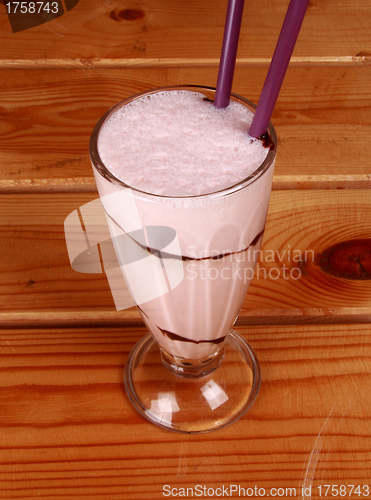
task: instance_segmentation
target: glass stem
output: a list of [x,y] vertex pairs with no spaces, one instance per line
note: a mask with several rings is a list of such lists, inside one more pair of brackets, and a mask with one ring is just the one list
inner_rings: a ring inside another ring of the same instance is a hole
[[208,375],[217,369],[221,362],[224,356],[224,341],[218,347],[212,354],[200,359],[188,359],[172,355],[160,347],[161,357],[163,365],[176,375],[189,378],[199,378]]

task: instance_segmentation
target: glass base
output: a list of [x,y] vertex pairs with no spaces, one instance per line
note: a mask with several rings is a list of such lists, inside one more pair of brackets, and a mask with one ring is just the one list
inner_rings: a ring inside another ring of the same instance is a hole
[[128,396],[137,411],[149,421],[170,431],[186,433],[204,433],[219,429],[233,423],[246,413],[256,399],[260,386],[261,377],[258,359],[249,344],[236,332],[231,330],[224,343],[224,348],[211,359],[202,361],[207,365],[207,369],[197,375],[191,366],[191,374],[174,370],[167,354],[164,355],[150,333],[141,339],[130,353],[125,369],[125,385]]

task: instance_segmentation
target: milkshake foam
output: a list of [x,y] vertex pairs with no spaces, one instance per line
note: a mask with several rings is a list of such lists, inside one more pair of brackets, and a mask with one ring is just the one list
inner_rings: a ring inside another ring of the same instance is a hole
[[234,101],[225,109],[217,109],[203,94],[185,91],[164,91],[137,99],[118,110],[103,127],[99,136],[98,148],[102,160],[113,174],[128,185],[153,194],[175,197],[192,196],[215,192],[233,185],[247,177],[259,167],[267,155],[267,149],[263,147],[262,142],[247,135],[253,116],[251,110]]

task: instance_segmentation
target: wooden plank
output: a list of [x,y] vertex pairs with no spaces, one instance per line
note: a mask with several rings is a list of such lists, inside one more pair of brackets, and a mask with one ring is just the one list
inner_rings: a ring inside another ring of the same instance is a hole
[[[370,263],[367,257],[370,253],[371,229],[370,217],[371,201],[368,190],[298,191],[273,191],[259,266],[240,313],[239,324],[320,323],[347,323],[371,321],[371,296]],[[67,253],[63,227],[64,219],[74,210],[98,196],[93,194],[55,194],[11,195],[0,195],[1,223],[0,253],[2,257],[0,265],[2,280],[0,284],[0,321],[3,326],[42,324],[52,325],[63,324],[139,324],[139,316],[135,308],[116,312],[105,274],[81,274],[72,270]],[[351,241],[344,253],[329,255],[329,249],[335,245]],[[350,269],[334,267],[337,261],[352,264]]]
[[[179,0],[164,0],[157,2],[145,0],[124,6],[121,1],[80,0],[77,6],[67,14],[46,24],[13,34],[3,6],[0,21],[0,28],[3,42],[0,48],[0,59],[23,59],[27,60],[46,59],[76,59],[90,62],[95,59],[219,58],[220,54],[226,10],[226,2],[211,0],[203,2],[183,2]],[[364,0],[355,0],[350,3],[329,0],[325,2],[311,2],[303,26],[294,55],[298,57],[339,57],[370,56],[370,36],[371,15],[368,2]],[[269,3],[269,8],[264,4],[255,1],[245,5],[239,48],[239,58],[270,58],[272,54],[288,4],[288,0],[274,0]]]
[[[53,190],[93,190],[92,172],[88,156],[89,136],[98,118],[116,102],[130,95],[149,88],[180,84],[189,81],[196,84],[215,85],[216,71],[212,68],[175,68],[111,70],[107,71],[94,69],[61,71],[57,70],[34,71],[28,70],[1,70],[2,90],[0,101],[0,158],[2,166],[0,174],[0,190],[5,191],[16,189]],[[369,187],[369,169],[370,145],[364,138],[370,135],[371,97],[370,90],[371,66],[337,67],[300,66],[289,68],[273,117],[279,138],[279,149],[276,171],[278,185],[289,187]],[[257,102],[267,69],[256,67],[247,69],[237,68],[234,86],[235,91]]]
[[296,488],[282,497],[302,498],[301,487],[312,488],[311,498],[318,499],[318,486],[355,484],[366,494],[371,463],[371,411],[369,358],[371,354],[370,325],[254,327],[239,330],[249,341],[258,355],[262,371],[262,385],[256,401],[248,413],[233,425],[213,433],[201,435],[181,435],[165,431],[147,422],[131,407],[123,388],[123,367],[134,344],[144,333],[143,329],[78,329],[2,330],[0,336],[1,369],[0,376],[0,445],[1,498],[30,498],[34,497],[102,500],[106,498],[124,498],[128,500],[164,498],[164,484],[176,489],[198,486],[215,489],[221,487],[264,488],[271,497],[271,488]]

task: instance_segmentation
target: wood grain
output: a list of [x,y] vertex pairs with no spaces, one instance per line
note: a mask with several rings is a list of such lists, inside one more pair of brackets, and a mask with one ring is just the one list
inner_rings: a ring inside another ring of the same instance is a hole
[[177,488],[204,485],[209,489],[236,484],[246,488],[296,488],[299,499],[301,485],[313,487],[312,499],[318,499],[315,488],[322,484],[369,484],[371,400],[368,389],[370,383],[369,360],[371,350],[369,325],[317,326],[253,327],[238,330],[249,340],[260,360],[262,371],[262,386],[256,402],[248,413],[234,425],[210,434],[195,436],[179,435],[159,429],[140,417],[130,405],[123,388],[123,366],[133,345],[144,333],[144,329],[76,329],[1,330],[0,351],[2,367],[0,374],[0,445],[1,498],[31,498],[35,497],[79,499],[87,497],[102,500],[107,498],[144,499],[163,499],[163,485]]
[[[120,1],[80,0],[77,6],[67,14],[44,25],[13,34],[6,14],[5,7],[1,6],[0,17],[0,31],[3,42],[0,48],[0,59],[74,59],[90,61],[96,59],[197,58],[219,58],[220,54],[227,2],[219,0],[209,0],[205,2],[170,0],[155,2],[148,0],[136,1],[128,5]],[[356,0],[349,2],[334,0],[311,0],[294,55],[298,57],[370,57],[370,36],[371,15],[368,2],[364,0]],[[255,1],[245,5],[238,56],[244,58],[263,58],[270,59],[289,3],[285,0],[274,0],[269,3],[269,8]]]
[[[336,277],[321,269],[318,258],[327,249],[336,244],[361,239],[371,240],[371,224],[370,219],[371,201],[368,190],[333,190],[281,191],[272,194],[263,246],[258,269],[240,313],[239,324],[267,324],[313,322],[362,322],[371,320],[371,280],[358,280]],[[127,324],[133,321],[139,322],[139,316],[135,309],[116,312],[105,274],[83,274],[73,271],[69,262],[63,228],[64,220],[71,211],[96,198],[98,194],[54,194],[12,195],[0,195],[1,225],[1,250],[0,318],[3,325],[36,324],[43,322],[50,325],[62,324]]]
[[[355,192],[344,190],[333,192],[312,191],[308,192],[297,192],[281,191],[272,195],[269,210],[267,228],[264,238],[260,267],[257,272],[257,280],[252,283],[243,308],[254,309],[264,304],[268,314],[282,314],[282,321],[287,321],[288,317],[293,314],[295,309],[299,309],[303,320],[325,317],[329,320],[339,321],[336,301],[341,297],[342,306],[347,309],[347,314],[360,308],[364,313],[371,296],[371,282],[366,280],[361,283],[347,277],[337,278],[319,267],[319,256],[327,249],[342,242],[350,242],[362,238],[371,243],[371,228],[369,216],[369,190]],[[263,311],[261,315],[262,321],[264,316]]]
[[[88,153],[89,138],[94,125],[103,113],[119,100],[149,88],[180,84],[190,81],[196,84],[215,85],[216,71],[211,68],[186,68],[135,69],[102,71],[94,69],[61,71],[57,70],[1,70],[3,86],[0,101],[0,158],[2,166],[0,173],[0,189],[6,192],[18,187],[38,190],[49,190],[47,179],[51,180],[51,188],[63,190],[63,178],[70,189],[86,191],[88,183],[92,187],[92,174]],[[367,187],[369,182],[369,158],[371,154],[369,142],[364,138],[371,134],[371,96],[370,92],[371,66],[341,67],[300,66],[289,69],[273,117],[279,140],[279,148],[276,171],[281,186],[303,187],[307,181],[309,187]],[[235,91],[257,102],[267,69],[255,67],[247,69],[237,68],[234,84]],[[301,176],[295,183],[292,176]],[[26,182],[17,185],[19,179]],[[71,185],[70,179],[77,179]]]

